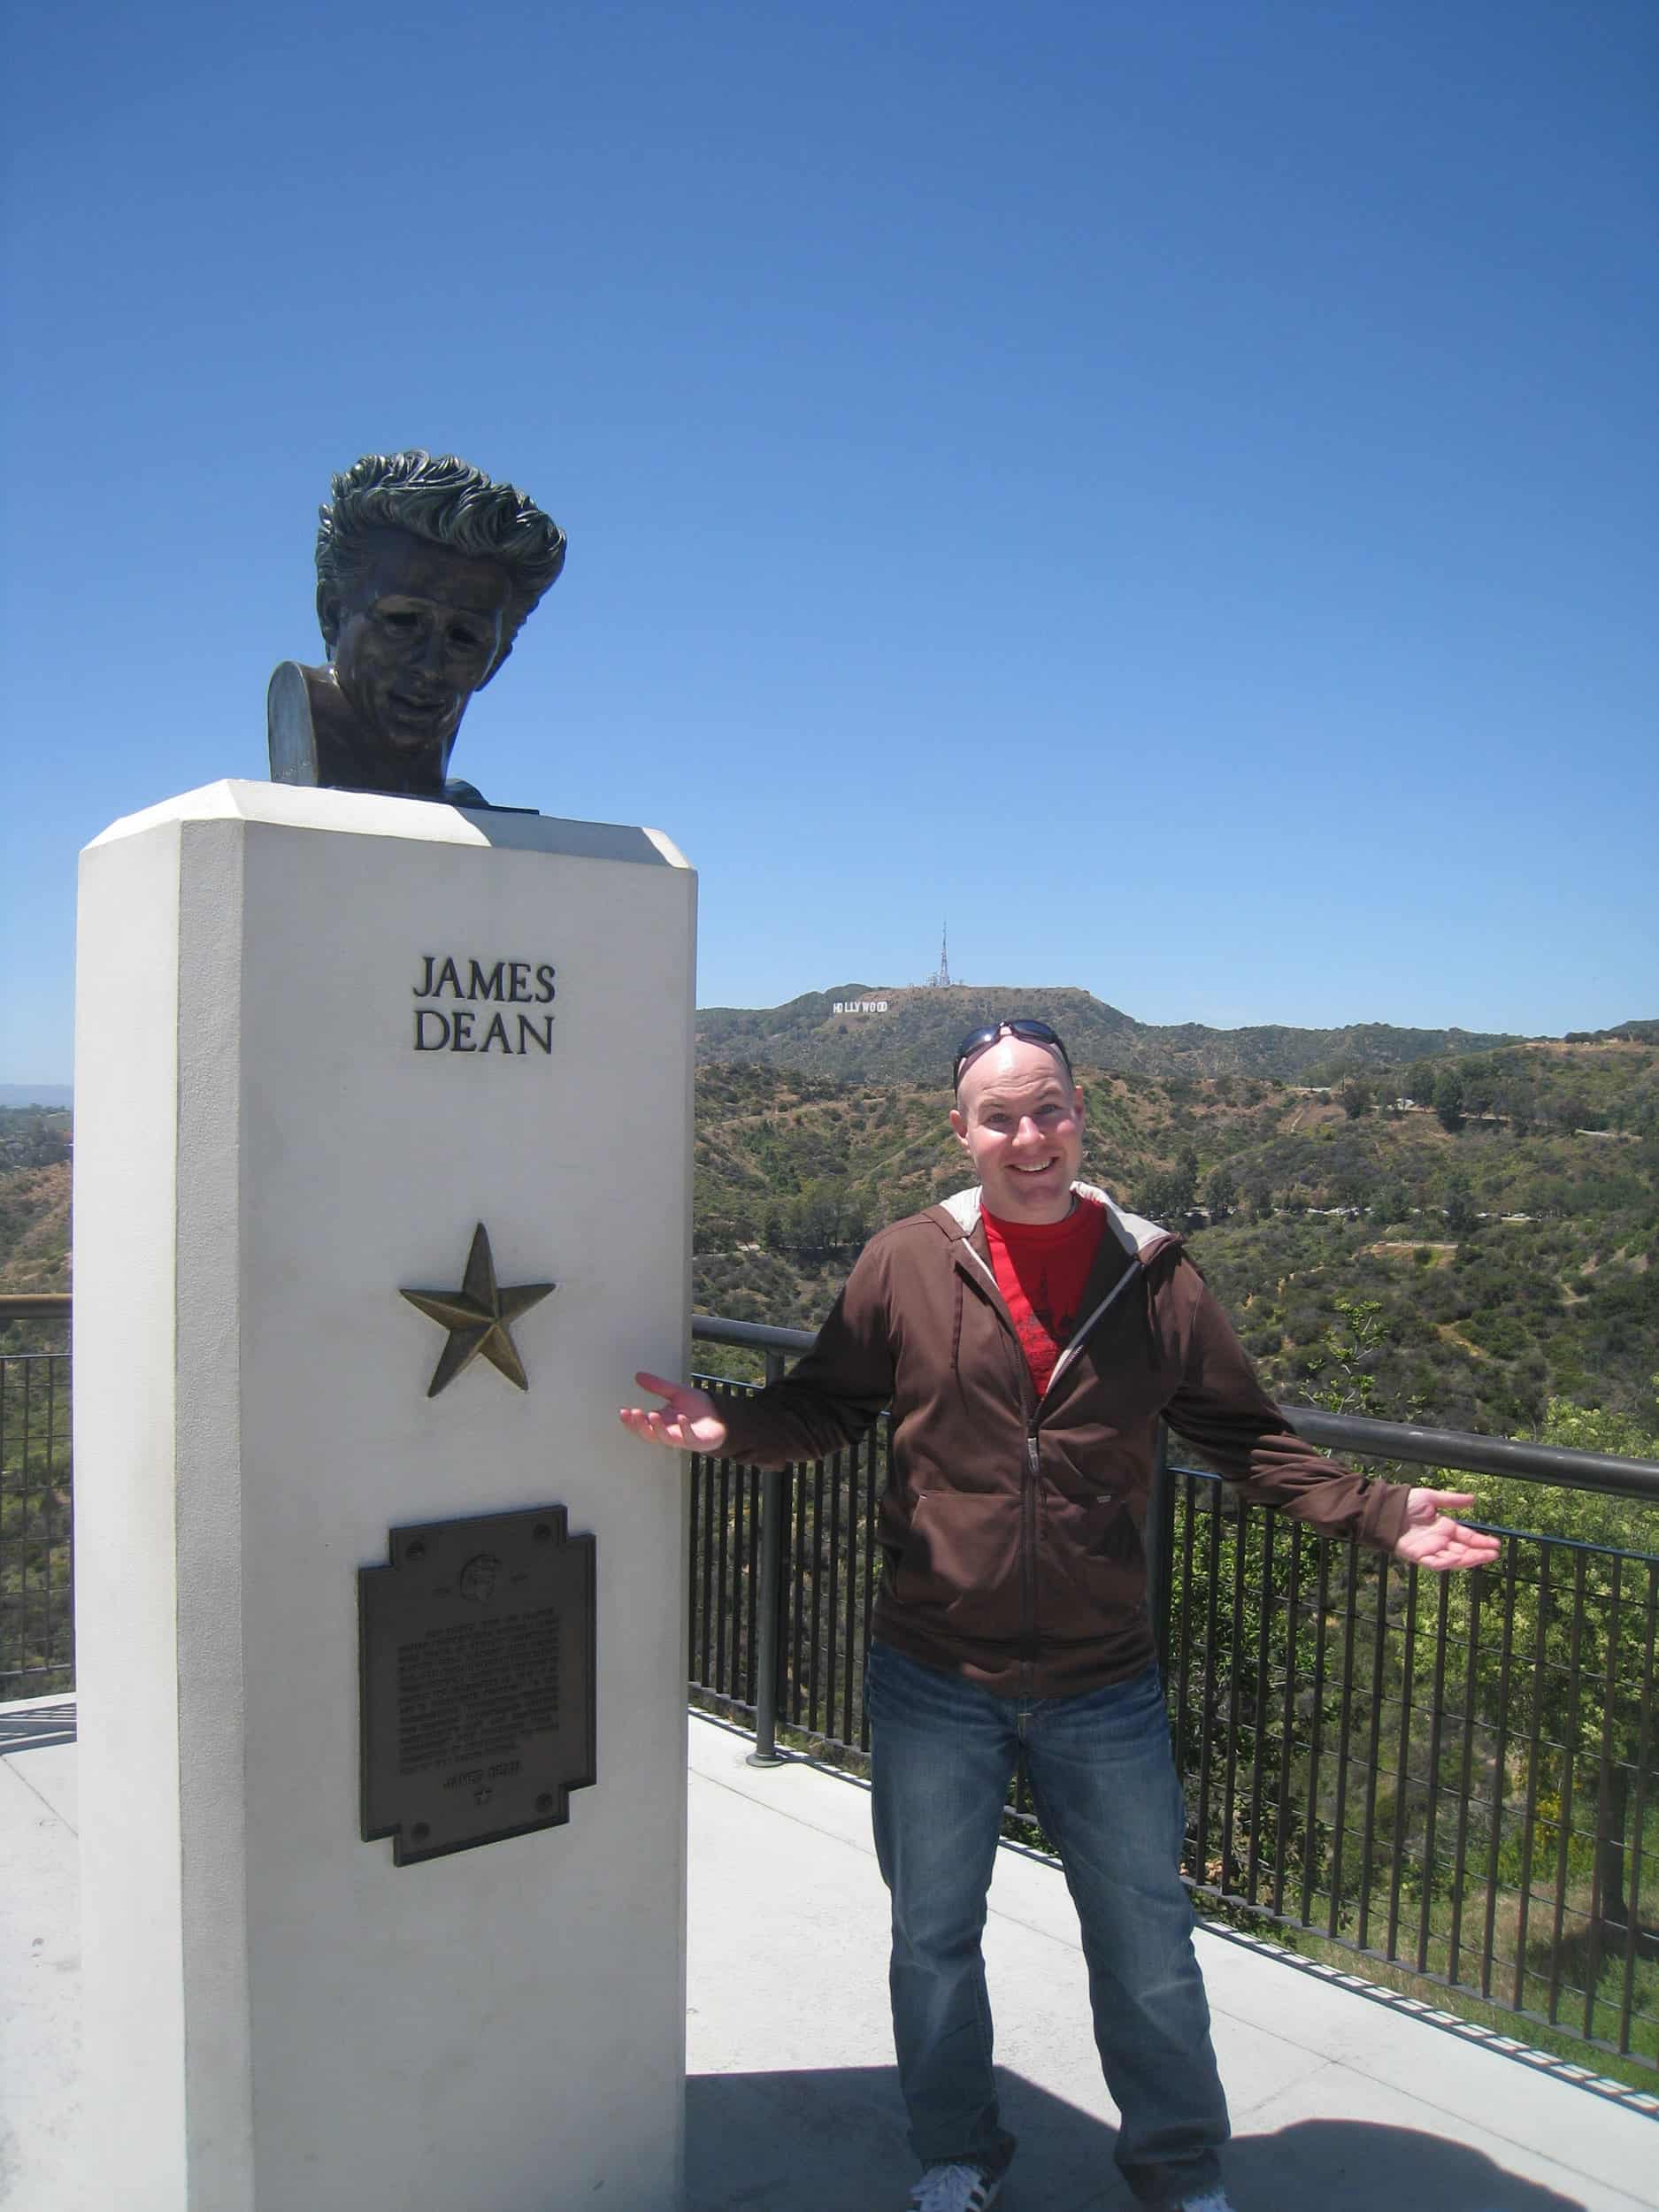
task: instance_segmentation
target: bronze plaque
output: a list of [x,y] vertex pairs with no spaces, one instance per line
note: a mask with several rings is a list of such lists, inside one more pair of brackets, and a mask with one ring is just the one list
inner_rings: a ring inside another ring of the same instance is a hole
[[595,1782],[595,1538],[567,1537],[565,1509],[551,1507],[390,1530],[388,1565],[359,1569],[362,1833],[365,1840],[391,1836],[399,1866],[565,1823],[570,1791]]

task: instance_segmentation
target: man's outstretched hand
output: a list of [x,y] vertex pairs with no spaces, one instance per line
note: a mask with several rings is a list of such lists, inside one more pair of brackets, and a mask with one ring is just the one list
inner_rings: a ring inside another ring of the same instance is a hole
[[1489,1565],[1497,1559],[1501,1548],[1498,1538],[1442,1517],[1451,1511],[1475,1504],[1474,1494],[1450,1493],[1414,1486],[1408,1494],[1406,1527],[1394,1548],[1395,1557],[1436,1571]]
[[672,1448],[717,1455],[726,1442],[727,1430],[712,1398],[703,1391],[642,1371],[634,1378],[640,1387],[664,1400],[664,1409],[632,1407],[619,1409],[619,1419],[634,1434]]

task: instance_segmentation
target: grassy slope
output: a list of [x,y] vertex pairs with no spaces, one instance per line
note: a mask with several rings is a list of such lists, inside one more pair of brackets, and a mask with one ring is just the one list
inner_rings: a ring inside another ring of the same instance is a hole
[[[1229,1073],[1311,1081],[1452,1052],[1486,1049],[1511,1041],[1463,1032],[1357,1025],[1340,1029],[1309,1030],[1276,1025],[1225,1031],[1193,1025],[1161,1026],[1142,1024],[1085,991],[1065,988],[881,987],[849,984],[766,1010],[706,1009],[697,1014],[697,1055],[703,1063],[750,1062],[841,1080],[933,1083],[965,1030],[989,1018],[1022,1014],[1045,1018],[1064,1035],[1077,1065],[1156,1075]],[[885,998],[888,1011],[877,1015],[835,1015],[836,1001]]]
[[[67,1290],[70,1286],[70,1116],[66,1110],[0,1109],[0,1288],[9,1292]],[[67,1340],[61,1325],[19,1323],[0,1327],[0,1350],[15,1351],[58,1348]]]
[[[1510,1079],[1529,1087],[1532,1123],[1471,1119],[1454,1134],[1427,1110],[1351,1118],[1333,1099],[1261,1082],[1085,1073],[1091,1129],[1085,1171],[1132,1206],[1147,1206],[1185,1154],[1201,1189],[1224,1166],[1240,1190],[1233,1212],[1189,1232],[1192,1246],[1274,1387],[1295,1398],[1344,1383],[1328,1336],[1349,1334],[1339,1300],[1375,1302],[1379,1344],[1361,1358],[1379,1414],[1514,1433],[1533,1426],[1552,1395],[1648,1416],[1659,1345],[1659,1271],[1650,1266],[1659,1212],[1659,1056],[1647,1046],[1526,1047]],[[963,1184],[965,1162],[944,1125],[949,1101],[943,1090],[841,1084],[748,1065],[700,1071],[696,1156],[697,1302],[703,1310],[795,1325],[816,1325],[868,1231]],[[1479,1221],[1454,1231],[1442,1210],[1459,1190]],[[1610,1125],[1602,1133],[1576,1133],[1579,1112]]]
[[[1516,1046],[1456,1059],[1486,1115],[1451,1133],[1428,1110],[1349,1118],[1336,1098],[1255,1076],[1082,1071],[1090,1113],[1086,1171],[1132,1206],[1168,1217],[1170,1177],[1185,1159],[1201,1196],[1217,1169],[1235,1185],[1231,1211],[1189,1231],[1192,1246],[1274,1387],[1293,1397],[1348,1385],[1328,1338],[1350,1333],[1338,1301],[1375,1302],[1377,1345],[1362,1357],[1378,1413],[1514,1433],[1532,1428],[1555,1395],[1650,1419],[1659,1328],[1659,1051],[1647,1041]],[[965,1182],[965,1161],[946,1127],[949,1099],[940,1084],[849,1079],[743,1063],[703,1065],[697,1075],[695,1300],[702,1310],[793,1325],[816,1325],[867,1234]],[[0,1111],[0,1287],[68,1287],[69,1120],[64,1113]],[[1442,1210],[1460,1196],[1474,1222],[1450,1227]],[[1399,1069],[1375,1086],[1391,1098],[1406,1079]]]

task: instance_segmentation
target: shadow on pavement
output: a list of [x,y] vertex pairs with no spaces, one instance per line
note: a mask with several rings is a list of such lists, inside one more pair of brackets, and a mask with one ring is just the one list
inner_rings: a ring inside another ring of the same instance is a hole
[[20,1709],[0,1707],[0,1756],[9,1756],[27,1749],[74,1742],[76,1739],[76,1705],[72,1698],[58,1704],[28,1706]]
[[[687,2212],[902,2212],[915,2172],[893,2070],[875,2068],[693,2077],[687,2083]],[[1271,2134],[1239,2134],[1226,2154],[1226,2184],[1238,2212],[1581,2212],[1581,2200],[1510,2174],[1478,2150],[1412,2130],[1361,2122],[1319,2120],[1295,2124]],[[1125,2212],[1133,2203],[1110,2162],[1116,2131],[1007,2070],[998,2070],[1004,2118],[1022,2146],[997,2212]]]
[[1240,2212],[1274,2212],[1274,2208],[1307,2208],[1311,2212],[1579,2212],[1583,2200],[1511,2174],[1479,2150],[1423,2131],[1359,2121],[1317,2120],[1294,2124],[1274,2133],[1237,2137],[1228,2154],[1228,2182]]

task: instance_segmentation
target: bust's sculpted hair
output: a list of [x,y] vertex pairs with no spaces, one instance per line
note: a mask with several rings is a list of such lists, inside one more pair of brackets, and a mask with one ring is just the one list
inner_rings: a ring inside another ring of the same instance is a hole
[[[521,625],[563,569],[566,537],[551,518],[511,485],[497,482],[452,455],[434,458],[421,449],[389,456],[368,455],[331,480],[333,504],[320,507],[316,553],[319,611],[333,594],[346,598],[362,560],[364,533],[377,527],[395,527],[465,556],[497,562],[507,573],[511,593],[498,666]],[[335,641],[324,624],[325,644],[332,654]]]

